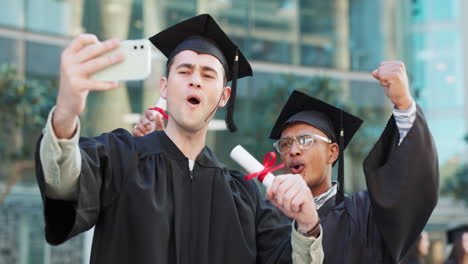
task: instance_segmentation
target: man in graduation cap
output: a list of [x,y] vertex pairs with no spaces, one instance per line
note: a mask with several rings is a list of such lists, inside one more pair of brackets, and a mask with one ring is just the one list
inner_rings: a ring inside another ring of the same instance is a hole
[[[300,176],[290,178],[286,183],[298,187],[291,195],[296,199],[295,206],[280,202],[284,214],[295,216],[298,230],[313,231],[309,236],[298,233],[285,215],[262,199],[254,182],[246,181],[240,172],[226,169],[205,144],[208,123],[218,108],[228,104],[227,121],[230,130],[235,130],[233,119],[236,79],[253,74],[250,65],[238,49],[209,15],[199,15],[171,27],[150,38],[151,42],[168,57],[167,76],[160,79],[161,96],[166,99],[169,118],[166,130],[155,132],[143,137],[134,137],[126,130],[118,129],[94,138],[79,138],[80,127],[78,117],[84,109],[88,92],[94,90],[104,91],[116,88],[116,83],[92,80],[88,76],[99,70],[122,61],[122,55],[99,56],[119,46],[118,40],[99,42],[95,36],[86,34],[75,38],[62,54],[60,86],[56,106],[52,109],[36,152],[36,171],[44,206],[46,240],[53,245],[57,245],[82,232],[95,227],[90,263],[290,263],[292,259],[299,263],[320,263],[323,257],[318,217],[312,195],[305,182]],[[225,84],[232,79],[232,89]],[[85,49],[88,44],[97,44]],[[285,195],[279,191],[274,195]]]
[[463,225],[451,229],[447,231],[447,243],[452,244],[452,248],[445,264],[464,264],[468,263],[468,225]]
[[[415,103],[410,94],[408,81],[404,64],[398,61],[383,62],[372,74],[381,84],[394,107],[393,114],[378,141],[365,159],[363,166],[368,189],[349,196],[344,196],[343,152],[362,123],[362,120],[336,107],[297,91],[293,92],[281,112],[271,132],[270,138],[275,139],[274,145],[279,153],[287,171],[293,174],[300,174],[306,181],[313,194],[323,230],[324,263],[398,263],[422,231],[437,202],[438,196],[438,162],[435,145],[421,110]],[[274,197],[275,192],[282,187],[274,183],[267,193],[267,197],[280,208]],[[332,166],[339,161],[338,176],[338,183],[332,183]]]

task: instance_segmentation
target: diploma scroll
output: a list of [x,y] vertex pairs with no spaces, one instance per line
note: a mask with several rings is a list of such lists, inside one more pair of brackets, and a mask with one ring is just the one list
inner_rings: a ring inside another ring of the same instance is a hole
[[[166,100],[164,98],[160,97],[157,102],[155,108],[158,108],[164,111],[166,111]],[[153,111],[154,115],[154,117],[157,115],[161,115],[159,116],[163,117],[162,113],[161,113],[157,111]]]
[[[157,102],[155,107],[151,108],[148,109],[150,110],[154,110],[150,112],[154,120],[156,120],[156,116],[158,116],[158,115],[162,118],[168,119],[168,117],[166,113],[165,114],[166,108],[166,101],[164,98],[160,97]],[[157,130],[156,129],[156,125],[155,121],[150,123],[151,127],[151,131]]]
[[[230,157],[249,173],[256,173],[261,171],[265,169],[265,167],[258,161],[246,150],[240,145],[236,145],[231,152]],[[269,172],[263,179],[262,184],[267,188],[269,188],[272,184],[274,179],[274,175],[273,174]]]

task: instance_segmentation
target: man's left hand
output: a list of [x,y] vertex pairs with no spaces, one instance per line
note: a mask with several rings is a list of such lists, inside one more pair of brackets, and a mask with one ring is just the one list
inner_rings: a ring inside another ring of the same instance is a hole
[[380,81],[381,86],[384,87],[387,96],[397,109],[402,110],[407,110],[411,105],[413,100],[410,93],[409,88],[409,84],[407,75],[404,63],[400,61],[383,61],[380,65],[380,67],[372,72],[374,78]]
[[164,130],[165,128],[165,124],[160,114],[152,110],[146,110],[145,115],[140,116],[140,121],[135,125],[131,133],[135,136],[143,136],[148,134],[156,130]]

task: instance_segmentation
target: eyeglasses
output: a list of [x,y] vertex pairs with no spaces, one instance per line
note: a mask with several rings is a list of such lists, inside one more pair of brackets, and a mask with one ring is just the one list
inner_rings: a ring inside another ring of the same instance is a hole
[[307,150],[317,143],[317,139],[323,141],[327,143],[333,142],[329,139],[319,135],[313,134],[303,134],[305,135],[300,135],[295,137],[289,138],[282,138],[274,142],[273,145],[277,150],[280,154],[285,154],[283,153],[289,152],[294,142],[296,142],[300,150]]

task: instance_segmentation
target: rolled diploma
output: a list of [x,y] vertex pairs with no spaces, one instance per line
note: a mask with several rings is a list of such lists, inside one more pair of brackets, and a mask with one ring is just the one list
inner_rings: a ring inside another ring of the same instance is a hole
[[[166,100],[164,98],[160,97],[157,102],[155,107],[156,107],[163,109],[165,112],[166,110]],[[159,112],[155,111],[156,113],[161,115],[162,116]]]
[[[163,109],[165,112],[166,110],[166,100],[164,98],[160,97],[157,102],[155,107],[157,107]],[[162,114],[157,111],[151,111],[153,118],[156,118],[157,114],[158,116],[159,114],[160,118],[163,118]],[[154,131],[156,128],[156,124],[155,122],[151,122],[151,131]]]
[[[230,157],[235,161],[242,167],[250,174],[259,172],[263,170],[264,166],[258,161],[247,151],[240,145],[236,145],[231,152]],[[267,188],[269,188],[272,184],[274,179],[274,175],[270,173],[268,173],[263,180],[262,184]]]

